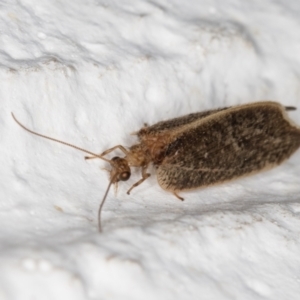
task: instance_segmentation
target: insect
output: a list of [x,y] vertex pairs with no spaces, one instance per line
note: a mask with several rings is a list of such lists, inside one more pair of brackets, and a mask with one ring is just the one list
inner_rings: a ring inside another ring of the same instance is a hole
[[[153,164],[156,170],[158,183],[163,189],[172,193],[180,200],[185,200],[179,195],[181,191],[204,187],[238,178],[277,166],[290,157],[300,146],[300,129],[288,117],[286,111],[295,110],[295,107],[285,107],[276,102],[265,101],[189,114],[184,116],[157,123],[151,126],[145,126],[135,133],[140,142],[128,148],[118,145],[98,154],[89,151],[73,145],[35,132],[25,127],[12,115],[15,121],[24,129],[35,135],[58,142],[90,154],[86,159],[99,158],[110,164],[110,181],[98,211],[98,229],[102,230],[100,217],[103,205],[112,184],[128,180],[131,175],[131,167],[139,167],[141,171],[141,179],[132,185],[127,194],[147,179],[150,175],[147,171],[149,165]],[[104,157],[117,149],[124,153],[124,157],[115,156],[111,159]]]

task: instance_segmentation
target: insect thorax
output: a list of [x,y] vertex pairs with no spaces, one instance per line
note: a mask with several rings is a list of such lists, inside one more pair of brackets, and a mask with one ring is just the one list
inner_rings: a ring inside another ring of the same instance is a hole
[[169,142],[169,138],[164,137],[160,136],[161,137],[146,137],[142,139],[140,143],[132,146],[129,153],[126,157],[127,161],[128,161],[129,165],[137,167],[141,166],[145,166],[151,163],[158,164],[162,161],[165,156],[166,151],[168,147]]
[[147,148],[143,143],[139,143],[141,144],[136,144],[130,147],[129,152],[126,156],[126,160],[127,160],[129,165],[135,167],[140,167],[148,165],[151,161],[151,157]]

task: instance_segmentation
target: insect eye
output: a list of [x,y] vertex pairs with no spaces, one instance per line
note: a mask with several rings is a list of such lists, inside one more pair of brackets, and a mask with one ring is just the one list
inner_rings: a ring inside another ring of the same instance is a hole
[[119,177],[119,180],[124,181],[128,180],[131,174],[129,173],[131,172],[126,171],[124,172],[122,172]]

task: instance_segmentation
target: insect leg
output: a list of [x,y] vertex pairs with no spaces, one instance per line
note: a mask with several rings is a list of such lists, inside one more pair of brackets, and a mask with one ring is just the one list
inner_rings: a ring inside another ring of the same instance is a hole
[[[122,146],[123,145],[118,145],[114,147],[107,150],[100,154],[100,156],[104,156],[113,151],[116,149],[120,149],[123,153],[127,155],[129,151]],[[98,158],[98,156],[85,156],[85,159],[91,159]]]
[[129,195],[132,189],[136,187],[142,183],[149,177],[150,177],[150,174],[148,173],[146,173],[148,165],[146,165],[142,167],[142,177],[139,181],[132,185],[132,186],[127,192],[128,196]]
[[175,191],[173,192],[174,196],[176,196],[179,200],[184,201],[184,198],[180,197]]
[[290,106],[286,106],[285,109],[287,111],[292,111],[298,109],[296,107]]

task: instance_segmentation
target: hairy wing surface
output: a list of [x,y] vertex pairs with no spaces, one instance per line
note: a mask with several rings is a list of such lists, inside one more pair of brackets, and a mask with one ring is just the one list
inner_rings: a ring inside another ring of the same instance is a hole
[[291,155],[300,145],[300,130],[292,125],[284,118],[281,105],[267,106],[258,105],[253,107],[241,108],[237,110],[233,109],[221,114],[219,118],[211,118],[199,126],[181,134],[171,143],[166,151],[164,160],[157,167],[158,181],[163,188],[180,190],[193,188],[217,183],[255,172],[280,163]]

